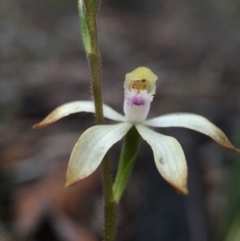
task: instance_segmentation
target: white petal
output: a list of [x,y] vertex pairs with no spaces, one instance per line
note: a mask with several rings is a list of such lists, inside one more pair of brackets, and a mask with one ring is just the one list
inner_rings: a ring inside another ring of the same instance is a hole
[[[88,112],[95,113],[95,109],[94,104],[92,101],[74,101],[60,106],[53,111],[42,121],[34,126],[33,128],[42,128],[51,124],[57,121],[62,118],[75,113],[82,112]],[[125,121],[125,117],[114,110],[110,107],[104,104],[103,109],[104,117],[117,121]]]
[[146,125],[156,127],[182,127],[194,130],[209,136],[210,137],[219,144],[228,149],[235,151],[240,151],[232,145],[224,133],[216,126],[205,118],[199,115],[186,113],[175,113],[171,114],[165,115],[148,120],[143,123]]
[[80,180],[88,176],[94,172],[100,164],[103,158],[112,145],[121,139],[128,131],[132,125],[128,123],[119,123],[121,124],[109,125],[98,125],[90,128],[83,133],[80,138],[75,145],[71,154],[67,172],[67,180],[66,185],[68,186],[75,183]]
[[182,148],[178,141],[174,138],[160,134],[152,130],[145,126],[138,124],[136,127],[142,137],[151,147],[153,151],[154,159],[158,170],[165,180],[166,180],[175,188],[179,191],[185,194],[188,192],[187,185],[187,166],[185,156],[183,152]]

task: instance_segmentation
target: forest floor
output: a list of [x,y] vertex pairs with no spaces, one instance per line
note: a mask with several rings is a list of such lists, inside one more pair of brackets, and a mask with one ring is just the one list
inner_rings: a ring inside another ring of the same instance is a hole
[[[95,122],[92,114],[78,114],[67,118],[43,130],[33,130],[32,126],[43,118],[56,107],[70,101],[91,99],[88,64],[82,47],[76,1],[44,0],[5,0],[0,2],[0,191],[0,241],[24,240],[29,241],[75,241],[79,240],[90,241],[100,240],[102,229],[102,202],[100,169],[88,178],[71,188],[64,188],[66,166],[72,147],[83,131]],[[236,145],[240,135],[240,57],[239,6],[227,5],[225,1],[192,1],[168,2],[156,0],[138,2],[133,0],[121,5],[115,1],[103,2],[98,18],[99,40],[102,62],[102,73],[104,102],[122,113],[123,99],[123,82],[126,74],[139,66],[148,66],[158,75],[157,90],[150,112],[150,117],[172,112],[190,112],[203,115],[220,127]],[[152,154],[149,147],[143,143],[136,167],[119,209],[119,240],[124,241],[158,240],[199,241],[212,240],[222,218],[227,196],[230,167],[235,155],[221,148],[206,137],[188,130],[170,129],[160,132],[176,137],[183,146],[189,166],[189,184],[190,194],[186,197],[181,196],[165,183],[155,169]],[[120,144],[117,144],[110,153],[115,171],[119,154]]]

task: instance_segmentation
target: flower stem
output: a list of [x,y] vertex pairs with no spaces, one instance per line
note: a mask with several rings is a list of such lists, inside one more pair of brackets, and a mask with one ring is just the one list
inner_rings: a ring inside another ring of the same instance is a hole
[[104,196],[104,222],[105,220],[104,227],[104,241],[114,241],[115,239],[115,223],[116,209],[116,205],[113,199],[112,181],[110,164],[108,156],[106,155],[103,160],[102,165],[103,180]]
[[120,158],[116,177],[114,183],[113,188],[113,192],[114,200],[117,204],[119,202],[124,191],[125,190],[130,177],[134,166],[136,161],[137,155],[139,151],[141,138],[135,127],[132,127],[129,131],[125,137],[124,142],[123,144]]
[[[88,28],[88,32],[90,36],[90,48],[86,49],[86,53],[88,58],[90,68],[92,83],[92,89],[95,106],[96,114],[96,120],[98,124],[103,124],[104,122],[102,103],[101,77],[100,64],[100,55],[98,45],[97,33],[96,16],[96,9],[93,5],[93,1],[88,0],[84,0],[84,4],[87,12],[86,20]],[[102,163],[103,186],[104,194],[104,215],[105,219],[104,228],[104,241],[114,241],[115,237],[115,203],[113,199],[112,181],[111,172],[110,161],[108,155],[106,155],[103,160]]]

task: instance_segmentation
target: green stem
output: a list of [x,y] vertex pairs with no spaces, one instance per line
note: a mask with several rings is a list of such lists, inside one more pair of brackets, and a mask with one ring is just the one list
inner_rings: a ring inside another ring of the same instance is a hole
[[119,163],[116,178],[113,187],[114,200],[116,203],[120,200],[123,193],[125,189],[132,172],[134,166],[136,161],[137,155],[139,151],[140,145],[140,141],[141,139],[139,134],[134,126],[130,129],[130,130],[125,137],[122,149]]
[[92,88],[95,106],[97,123],[99,124],[103,124],[104,122],[102,104],[102,94],[101,81],[100,60],[100,55],[98,47],[97,29],[96,20],[96,15],[91,3],[89,0],[84,0],[84,1],[88,16],[88,24],[90,37],[91,41],[91,45],[90,52],[87,52],[87,55],[89,62],[91,74],[92,84]]
[[104,240],[107,241],[114,241],[115,239],[115,229],[116,205],[113,199],[112,179],[111,173],[110,171],[111,169],[109,159],[107,155],[106,155],[103,160],[102,165],[103,181],[104,195],[104,222],[105,220],[104,227]]
[[[103,124],[104,122],[102,103],[101,77],[100,64],[100,55],[98,47],[97,31],[96,18],[96,11],[89,0],[84,0],[85,5],[87,14],[89,31],[90,35],[91,43],[90,52],[87,51],[87,55],[89,62],[91,74],[93,96],[95,105],[96,115],[96,119],[98,124]],[[110,161],[107,154],[102,161],[103,186],[104,192],[104,215],[105,219],[104,230],[104,241],[114,241],[115,237],[115,204],[113,200],[112,180],[111,173]]]
[[96,116],[97,124],[104,124],[103,110],[102,105],[102,99],[101,82],[100,63],[100,56],[98,52],[96,53],[89,53],[88,56],[87,54],[90,67],[92,83],[92,89],[95,107]]

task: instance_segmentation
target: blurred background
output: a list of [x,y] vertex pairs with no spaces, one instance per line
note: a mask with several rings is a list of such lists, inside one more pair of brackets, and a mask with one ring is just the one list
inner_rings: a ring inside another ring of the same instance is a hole
[[[72,147],[83,131],[94,123],[94,116],[90,114],[79,114],[71,116],[43,130],[32,130],[32,125],[38,122],[56,107],[66,102],[90,99],[89,74],[88,67],[81,41],[77,8],[77,0],[1,0],[0,6],[0,241],[94,241],[101,240],[103,218],[102,211],[101,170],[97,171],[87,179],[68,189],[64,188],[66,167]],[[222,128],[234,144],[240,148],[240,30],[240,0],[173,0],[169,1],[157,0],[104,0],[101,5],[101,9],[98,19],[100,48],[102,59],[103,93],[105,103],[122,113],[123,95],[123,81],[126,73],[141,65],[149,67],[158,75],[157,90],[151,110],[150,117],[172,112],[191,112],[203,115]],[[225,150],[203,135],[184,129],[171,128],[158,130],[162,133],[176,137],[183,146],[189,166],[189,184],[190,194],[186,196],[178,195],[157,173],[150,148],[143,141],[140,153],[129,184],[118,210],[118,241],[205,241],[209,240],[232,241],[240,241],[240,155]],[[113,169],[116,170],[120,149],[120,143],[113,147],[110,153]]]

